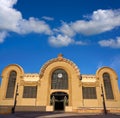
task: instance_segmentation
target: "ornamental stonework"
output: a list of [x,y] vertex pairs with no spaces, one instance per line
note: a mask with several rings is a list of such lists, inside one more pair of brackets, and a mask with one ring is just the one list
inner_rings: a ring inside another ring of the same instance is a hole
[[29,81],[34,82],[35,81],[39,81],[40,77],[39,79],[39,74],[34,74],[28,73],[30,74],[25,74],[24,77],[24,81]]
[[64,62],[70,64],[75,70],[77,74],[78,78],[80,78],[80,72],[76,64],[69,60],[70,59],[63,58],[63,55],[61,54],[59,54],[58,57],[50,60],[44,64],[40,71],[40,78],[43,76],[44,72],[49,65],[56,62]]

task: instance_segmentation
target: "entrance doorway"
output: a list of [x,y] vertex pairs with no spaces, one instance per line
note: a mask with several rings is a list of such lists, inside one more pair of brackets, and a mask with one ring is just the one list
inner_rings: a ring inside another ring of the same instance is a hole
[[64,102],[57,102],[56,100],[54,108],[56,110],[64,110]]
[[64,92],[55,92],[53,93],[52,93],[50,97],[51,101],[51,105],[53,105],[55,111],[64,111],[65,110],[65,106],[68,106],[68,94]]

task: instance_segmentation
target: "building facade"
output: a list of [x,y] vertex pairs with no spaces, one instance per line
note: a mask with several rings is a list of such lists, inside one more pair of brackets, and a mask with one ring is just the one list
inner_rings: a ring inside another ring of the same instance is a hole
[[35,74],[28,73],[24,73],[24,72],[23,68],[16,64],[13,64],[9,65],[3,69],[3,71],[1,75],[2,77],[2,81],[0,89],[0,110],[4,110],[11,109],[14,107],[16,111],[58,111],[73,112],[88,113],[86,112],[98,113],[105,112],[105,111],[113,113],[114,112],[120,112],[120,93],[118,85],[118,78],[116,72],[112,69],[108,67],[103,67],[97,70],[95,75],[85,75],[80,73],[80,71],[76,65],[76,64],[71,61],[70,60],[63,57],[62,54],[59,54],[58,57],[50,60],[46,63],[43,66],[40,70],[40,73],[33,73]]

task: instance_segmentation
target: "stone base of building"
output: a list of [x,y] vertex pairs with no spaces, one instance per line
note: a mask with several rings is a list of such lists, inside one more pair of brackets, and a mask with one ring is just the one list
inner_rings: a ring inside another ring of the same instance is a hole
[[[70,106],[66,106],[64,110],[62,111],[67,112],[72,112],[72,107]],[[54,111],[54,107],[52,106],[46,106],[46,111]]]
[[[48,111],[52,112],[53,111],[54,113],[54,109],[53,106],[16,106],[15,108],[15,112],[41,112],[45,111],[48,112]],[[104,114],[104,112],[103,108],[81,108],[83,107],[74,109],[73,110],[72,106],[66,106],[64,110],[64,112],[74,112],[84,114]],[[8,114],[12,113],[12,106],[0,106],[0,114]],[[120,108],[112,108],[114,109],[108,108],[107,111],[107,113],[111,113],[116,114],[120,113]]]
[[12,107],[10,106],[0,106],[0,114],[10,114],[12,109]]
[[25,111],[24,112],[30,111],[28,112],[32,111],[35,112],[46,111],[46,106],[16,106],[15,111],[19,112],[23,111],[21,112]]
[[[86,114],[86,113],[95,114],[104,114],[104,109],[100,108],[76,108],[78,109],[73,109],[74,112]],[[116,108],[110,109],[108,107],[107,112],[108,113],[114,113],[112,114],[116,113],[114,114],[120,113],[120,108]]]
[[[46,106],[16,106],[15,108],[15,112],[35,112],[46,111]],[[14,106],[0,106],[0,114],[7,114],[12,113],[12,107]]]
[[65,112],[72,112],[72,106],[66,106],[65,108]]
[[114,113],[112,114],[116,113],[115,114],[119,113],[120,115],[120,108],[115,108],[111,109],[108,109],[108,113]]
[[54,110],[53,106],[46,106],[46,111],[54,111]]
[[92,108],[76,108],[78,109],[73,109],[74,112],[83,113],[88,113],[97,114],[95,113],[99,114],[103,113],[103,110],[102,109]]

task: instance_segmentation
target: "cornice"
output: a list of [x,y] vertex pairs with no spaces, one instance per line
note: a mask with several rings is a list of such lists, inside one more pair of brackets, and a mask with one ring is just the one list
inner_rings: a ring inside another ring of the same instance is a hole
[[84,74],[80,75],[85,78],[92,78],[90,79],[96,78],[96,75],[87,74],[89,75],[86,74],[82,75]]
[[23,75],[25,76],[23,77],[39,77],[39,74],[35,73],[28,73]]

